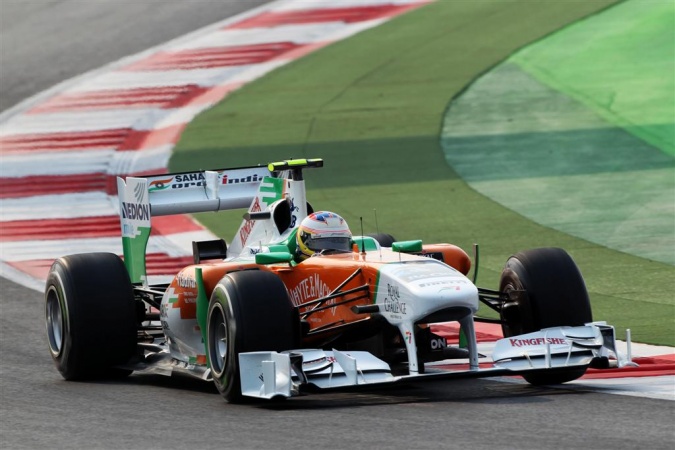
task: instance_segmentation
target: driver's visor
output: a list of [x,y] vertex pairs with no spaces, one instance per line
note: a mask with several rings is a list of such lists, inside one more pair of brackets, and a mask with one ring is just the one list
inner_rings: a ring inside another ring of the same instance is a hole
[[308,248],[315,251],[328,250],[351,251],[352,246],[351,242],[352,242],[351,238],[347,237],[324,237],[322,238],[311,238],[307,239],[306,244]]

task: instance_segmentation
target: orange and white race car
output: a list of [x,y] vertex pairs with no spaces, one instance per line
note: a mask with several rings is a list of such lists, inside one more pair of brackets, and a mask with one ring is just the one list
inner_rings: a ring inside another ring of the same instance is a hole
[[[168,374],[179,371],[214,383],[226,399],[289,397],[333,388],[394,383],[400,380],[520,375],[533,384],[563,383],[581,377],[588,367],[624,366],[632,362],[616,350],[613,327],[592,320],[591,309],[583,278],[569,254],[558,248],[542,248],[520,252],[507,260],[498,290],[479,289],[468,276],[472,261],[462,249],[450,244],[425,245],[420,241],[397,241],[387,234],[353,236],[339,214],[313,211],[306,198],[303,169],[323,167],[322,159],[296,159],[251,167],[117,179],[124,258],[108,253],[76,254],[55,260],[46,284],[46,319],[50,352],[60,373],[67,380],[126,375],[138,371]],[[181,270],[168,284],[149,284],[146,274],[146,250],[153,216],[243,208],[249,209],[229,246],[222,239],[193,243],[194,263]],[[505,337],[494,346],[491,367],[481,368],[474,327],[475,315],[481,302],[497,312]],[[431,331],[431,323],[458,322],[461,327],[461,345],[452,345]],[[446,360],[466,362],[455,371],[437,362]]]

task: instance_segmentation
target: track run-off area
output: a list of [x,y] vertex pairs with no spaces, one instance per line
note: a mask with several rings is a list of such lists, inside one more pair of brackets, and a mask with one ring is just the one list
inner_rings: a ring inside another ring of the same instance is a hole
[[[3,112],[0,116],[2,243],[2,277],[40,291],[52,259],[70,253],[96,251],[121,252],[114,180],[116,176],[166,172],[172,149],[191,120],[244,85],[332,43],[380,25],[393,18],[425,6],[426,2],[349,1],[339,2],[282,1],[269,4],[204,28],[59,84]],[[600,379],[595,372],[563,388],[584,393],[601,392],[659,399],[675,399],[674,355],[671,348],[633,344],[633,354],[648,370],[619,373]],[[192,261],[191,241],[212,238],[213,234],[188,216],[153,222],[158,232],[151,238],[149,266],[153,280],[163,279]],[[356,404],[426,404],[433,395],[425,392],[406,391],[406,401],[394,397],[362,395]],[[478,402],[517,402],[517,395],[530,396],[517,379],[503,379],[504,386],[515,383],[515,396],[502,397],[498,388]],[[3,388],[3,436],[9,436],[9,408],[15,406],[14,393]],[[60,401],[76,395],[77,383],[64,388],[55,370],[46,388],[64,391]],[[127,391],[121,383],[93,385],[97,396],[114,397],[116,390]],[[170,391],[180,389],[179,384],[145,379],[130,383],[132,388],[147,388],[154,383]],[[188,384],[188,396],[206,396],[209,404],[221,400],[208,389]],[[491,328],[482,330],[483,351],[489,352],[490,345],[498,336],[498,330]],[[86,446],[88,442],[72,425],[68,425],[75,447]],[[273,436],[264,432],[249,448],[267,448]],[[50,369],[46,343],[31,358],[39,358]],[[355,406],[345,397],[328,398],[339,406]],[[290,409],[280,413],[299,420],[312,420]],[[23,443],[28,447],[37,447],[39,442],[49,442],[46,436]],[[538,393],[558,401],[560,389]],[[379,434],[376,446],[397,445]],[[292,436],[279,449],[305,441]],[[131,438],[118,442],[120,447],[136,447]],[[42,321],[40,307],[33,307],[36,322]],[[201,412],[193,405],[188,411],[197,420]],[[431,448],[431,443],[417,436],[421,448]],[[3,330],[2,339],[21,339]],[[3,303],[3,314],[18,307]],[[454,340],[454,329],[446,329],[449,340]],[[548,447],[540,439],[533,448]],[[672,405],[663,408],[672,417]],[[3,358],[10,349],[3,344]],[[441,393],[439,398],[447,400],[448,393]],[[446,119],[456,112],[450,107]],[[2,368],[4,378],[11,368]],[[99,447],[113,448],[101,441]],[[460,387],[472,392],[465,382]],[[313,404],[296,404],[299,409]],[[592,409],[592,403],[578,402]],[[40,335],[30,339],[39,343]],[[514,444],[525,449],[530,445]],[[331,408],[323,403],[318,408]]]

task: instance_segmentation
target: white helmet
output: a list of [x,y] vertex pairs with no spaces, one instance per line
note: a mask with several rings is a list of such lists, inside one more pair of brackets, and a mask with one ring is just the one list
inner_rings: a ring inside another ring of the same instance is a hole
[[352,247],[352,235],[346,222],[340,215],[330,212],[324,211],[320,211],[311,214],[304,219],[299,226],[296,236],[297,246],[297,253],[300,260],[303,260],[315,254],[315,252],[325,250],[350,251]]

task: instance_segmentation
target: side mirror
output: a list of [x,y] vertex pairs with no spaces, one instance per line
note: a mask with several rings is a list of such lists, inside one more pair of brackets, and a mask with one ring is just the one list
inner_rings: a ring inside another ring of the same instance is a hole
[[413,240],[409,241],[404,241],[394,242],[392,245],[392,249],[394,252],[409,253],[421,252],[423,249],[422,240]]
[[255,255],[255,263],[265,265],[269,264],[284,263],[288,263],[293,260],[293,256],[288,252],[271,252],[269,253],[259,253]]

